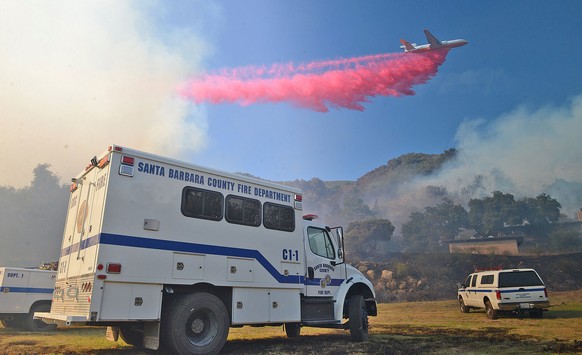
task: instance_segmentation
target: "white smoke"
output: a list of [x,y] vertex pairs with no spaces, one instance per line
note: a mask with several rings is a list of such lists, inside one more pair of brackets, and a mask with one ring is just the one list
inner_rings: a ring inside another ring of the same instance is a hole
[[[204,113],[176,96],[176,89],[181,79],[196,72],[200,62],[208,51],[203,41],[195,34],[182,29],[159,31],[150,15],[164,3],[148,3],[149,8],[137,1],[15,1],[2,1],[0,13],[2,53],[0,57],[0,148],[3,153],[0,157],[0,186],[8,185],[18,187],[30,184],[34,167],[41,163],[48,163],[58,175],[66,179],[77,174],[93,155],[101,153],[111,144],[119,144],[147,151],[178,157],[200,150],[206,143],[206,117]],[[171,41],[179,33],[180,41]],[[200,17],[208,16],[201,10]]]
[[[493,191],[497,190],[513,194],[517,197],[534,197],[545,191],[547,187],[560,180],[578,183],[582,182],[582,143],[581,139],[582,125],[582,96],[578,96],[562,107],[548,106],[534,110],[522,106],[488,123],[483,119],[468,120],[461,124],[456,135],[458,154],[457,158],[442,169],[438,175],[419,181],[424,186],[429,185],[446,187],[448,192],[457,194],[460,200],[467,202],[469,198],[479,198],[491,195]],[[582,207],[582,201],[578,201],[581,205],[573,208]],[[560,201],[560,196],[552,196]],[[562,211],[570,214],[574,211]]]

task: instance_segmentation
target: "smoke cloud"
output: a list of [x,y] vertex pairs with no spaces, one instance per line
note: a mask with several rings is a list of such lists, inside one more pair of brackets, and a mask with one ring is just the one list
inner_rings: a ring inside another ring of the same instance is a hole
[[414,95],[413,86],[425,83],[436,74],[439,66],[445,61],[448,51],[444,49],[420,54],[403,53],[374,55],[352,58],[314,62],[298,65],[291,63],[274,65],[270,67],[248,67],[222,70],[195,78],[184,84],[180,91],[183,96],[197,103],[208,102],[215,104],[226,103],[238,103],[242,105],[271,102],[273,103],[288,102],[294,105],[320,112],[328,112],[330,107],[364,111],[363,103],[369,102],[369,98],[377,96],[391,96]]
[[428,178],[419,179],[412,187],[419,188],[430,186],[443,187],[461,203],[467,203],[470,198],[482,198],[497,190],[515,195],[516,198],[533,197],[545,192],[562,203],[562,212],[572,218],[577,210],[582,207],[582,174],[580,132],[582,132],[582,96],[577,96],[564,106],[547,106],[535,110],[527,107],[520,107],[489,122],[482,119],[467,120],[461,124],[456,133],[458,155],[437,174]]
[[[120,144],[143,150],[180,157],[203,148],[206,141],[206,114],[178,96],[175,90],[183,78],[195,72],[208,49],[196,35],[182,29],[164,29],[162,34],[151,18],[160,18],[147,13],[154,10],[156,3],[106,1],[4,1],[0,13],[2,53],[0,57],[0,122],[1,130],[0,149],[5,153],[0,156],[0,186],[22,187],[31,183],[33,167],[47,162],[58,175],[67,179],[77,174],[93,155],[102,153],[110,144]],[[200,17],[206,16],[202,3]]]

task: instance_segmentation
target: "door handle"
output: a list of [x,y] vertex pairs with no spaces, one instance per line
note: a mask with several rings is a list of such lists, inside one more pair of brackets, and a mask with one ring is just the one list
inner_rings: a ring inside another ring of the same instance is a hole
[[308,279],[313,280],[314,278],[314,271],[313,267],[308,267]]

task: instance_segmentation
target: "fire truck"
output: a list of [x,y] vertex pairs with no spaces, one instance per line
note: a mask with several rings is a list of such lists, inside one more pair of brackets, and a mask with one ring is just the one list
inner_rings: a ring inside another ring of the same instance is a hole
[[0,267],[0,321],[5,328],[24,329],[30,331],[53,330],[55,326],[33,318],[36,311],[49,311],[56,277],[56,271],[27,268],[13,267]]
[[107,326],[107,338],[113,340],[122,339],[131,345],[182,354],[195,353],[206,354],[219,352],[225,343],[230,327],[282,325],[288,337],[297,337],[304,326],[347,329],[355,342],[368,339],[368,317],[378,314],[371,282],[345,261],[343,228],[318,223],[315,215],[302,213],[302,192],[295,188],[237,174],[230,174],[112,144],[104,153],[92,158],[84,170],[73,178],[51,311],[35,313],[38,319],[65,325]]

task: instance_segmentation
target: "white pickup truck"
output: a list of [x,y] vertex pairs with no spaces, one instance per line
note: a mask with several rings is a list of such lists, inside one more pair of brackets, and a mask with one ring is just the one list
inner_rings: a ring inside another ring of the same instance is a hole
[[546,287],[537,272],[533,269],[511,269],[507,270],[490,270],[478,271],[469,275],[463,284],[458,284],[458,299],[461,312],[467,313],[472,309],[485,308],[488,319],[497,319],[500,312],[508,312],[529,313],[530,317],[541,318],[550,305]]
[[55,324],[47,324],[44,322],[33,318],[35,312],[50,310],[55,281],[57,272],[50,270],[33,269],[12,267],[0,267],[0,321],[3,326],[7,328],[11,328],[24,329],[30,331],[50,330],[55,328]]

